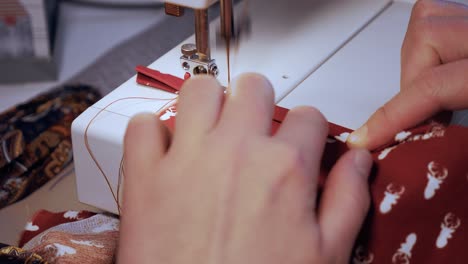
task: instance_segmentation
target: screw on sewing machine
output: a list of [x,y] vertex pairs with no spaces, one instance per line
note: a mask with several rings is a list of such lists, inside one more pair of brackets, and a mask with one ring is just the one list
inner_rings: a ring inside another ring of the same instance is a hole
[[209,72],[211,72],[214,76],[218,76],[219,72],[219,70],[216,64],[215,65],[214,63],[210,65]]
[[197,51],[197,48],[195,44],[190,43],[188,44],[183,44],[181,48],[181,50],[182,54],[190,58],[195,55],[196,55]]

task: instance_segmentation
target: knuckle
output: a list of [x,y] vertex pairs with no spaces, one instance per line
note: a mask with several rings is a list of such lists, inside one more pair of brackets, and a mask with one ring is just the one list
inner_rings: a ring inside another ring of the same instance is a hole
[[436,15],[440,7],[438,5],[435,0],[419,0],[414,4],[412,12],[412,15],[411,15],[413,19],[420,19],[425,18]]
[[305,175],[301,175],[304,171],[302,158],[301,153],[298,148],[285,144],[276,147],[281,152],[277,152],[281,158],[278,160],[278,164],[272,166],[277,168],[274,173],[272,173],[270,178],[269,183],[270,188],[276,189],[281,188],[287,185],[292,182],[300,181],[301,179],[305,179]]
[[301,152],[299,148],[285,142],[270,139],[266,142],[264,141],[258,144],[249,144],[250,146],[249,150],[245,156],[248,160],[255,160],[258,165],[270,167],[270,168],[273,173],[270,176],[274,182],[281,179],[286,175],[293,174],[296,169],[300,166],[302,166],[301,156]]
[[412,53],[417,52],[415,49],[419,50],[430,41],[433,36],[434,32],[434,23],[432,18],[422,18],[418,19],[413,19],[408,26],[408,28],[403,42],[401,47],[401,51],[402,63],[405,58],[411,55]]
[[416,89],[420,92],[422,97],[425,98],[431,102],[436,104],[440,104],[440,100],[443,90],[443,85],[442,85],[436,81],[441,79],[438,75],[437,71],[433,68],[427,70],[424,74],[422,74],[414,81],[412,85],[412,89]]
[[289,144],[288,144],[283,143],[278,145],[278,151],[280,154],[282,158],[282,162],[284,171],[286,172],[290,171],[294,171],[301,167],[303,163],[303,158],[301,152],[299,148]]
[[432,0],[420,0],[413,6],[412,17],[410,23],[408,27],[408,34],[412,37],[409,39],[413,40],[416,39],[416,41],[420,40],[425,40],[432,37],[436,29],[437,22],[439,19],[437,14],[440,8],[436,1]]
[[426,19],[421,19],[413,23],[411,28],[410,29],[410,34],[413,36],[412,39],[415,42],[416,46],[420,46],[431,39],[434,34],[435,30],[434,23],[433,19],[429,18],[424,18]]
[[218,82],[214,77],[206,75],[199,75],[201,76],[196,76],[191,78],[185,82],[181,90],[180,95],[181,97],[185,97],[189,94],[211,93],[214,91],[219,90],[219,88],[220,84]]
[[390,140],[393,136],[405,127],[401,124],[401,117],[408,114],[400,108],[401,103],[398,105],[393,103],[390,101],[382,106],[373,114],[368,122],[369,131],[374,131],[373,133],[374,135],[376,131],[380,131],[380,136],[385,139],[378,139],[384,141]]
[[389,125],[389,126],[393,126],[393,124],[397,123],[397,119],[396,121],[389,112],[389,106],[385,105],[381,107],[376,111],[376,116],[378,116],[381,118],[378,118],[385,121],[381,123],[385,123]]

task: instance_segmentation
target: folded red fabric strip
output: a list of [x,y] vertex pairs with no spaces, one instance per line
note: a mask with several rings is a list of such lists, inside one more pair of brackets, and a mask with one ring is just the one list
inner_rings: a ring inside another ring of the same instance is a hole
[[155,88],[169,92],[174,93],[178,93],[184,82],[184,80],[172,75],[162,73],[156,70],[151,69],[143,66],[136,66],[137,76],[137,83],[143,85]]

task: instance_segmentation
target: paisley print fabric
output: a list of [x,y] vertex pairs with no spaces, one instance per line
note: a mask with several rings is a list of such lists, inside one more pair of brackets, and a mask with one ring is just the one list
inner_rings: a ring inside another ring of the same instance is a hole
[[76,117],[100,98],[99,93],[91,87],[82,85],[71,85],[55,89],[47,93],[38,96],[30,101],[10,109],[0,115],[0,208],[7,206],[23,198],[40,187],[48,181],[62,172],[65,167],[71,164],[72,160],[71,135],[71,123]]

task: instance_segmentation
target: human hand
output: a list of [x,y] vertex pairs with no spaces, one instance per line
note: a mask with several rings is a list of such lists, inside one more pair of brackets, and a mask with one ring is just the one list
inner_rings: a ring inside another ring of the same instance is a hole
[[242,263],[273,264],[296,263],[348,263],[351,249],[365,217],[370,203],[367,180],[372,162],[370,154],[364,150],[354,150],[343,156],[330,173],[319,204],[317,205],[317,181],[321,159],[327,135],[327,123],[318,111],[305,106],[291,110],[276,135],[271,136],[270,129],[273,112],[273,91],[269,83],[259,75],[249,74],[241,77],[233,84],[235,93],[225,98],[220,86],[213,78],[197,77],[187,81],[180,95],[174,136],[171,144],[163,126],[155,115],[140,115],[130,121],[125,138],[125,162],[124,195],[118,258],[119,263],[164,263],[168,264],[207,263],[237,264]]
[[373,149],[388,142],[394,135],[403,130],[416,125],[442,110],[457,110],[468,108],[468,6],[456,3],[438,0],[419,0],[414,6],[401,53],[402,60],[401,65],[401,91],[381,108],[377,110],[363,126],[348,137],[348,144],[352,147],[365,147],[369,149]]

